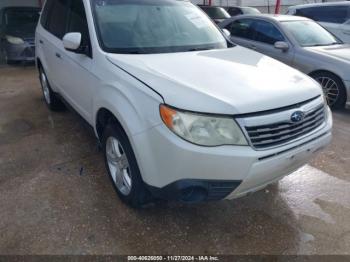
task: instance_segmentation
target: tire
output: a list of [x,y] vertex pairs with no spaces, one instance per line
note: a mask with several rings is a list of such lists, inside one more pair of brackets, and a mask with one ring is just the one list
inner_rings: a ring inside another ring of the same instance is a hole
[[311,77],[321,84],[324,93],[327,100],[328,105],[333,109],[344,109],[347,97],[347,96],[345,87],[341,79],[337,76],[331,73],[327,72],[319,72],[312,74]]
[[102,147],[107,171],[110,179],[120,199],[128,205],[134,208],[140,208],[151,201],[151,195],[147,190],[141,176],[140,172],[132,147],[126,134],[119,124],[114,120],[110,120],[104,130],[102,141]]
[[49,82],[45,73],[43,69],[41,68],[39,68],[39,76],[40,82],[42,89],[44,100],[49,109],[53,111],[59,111],[63,109],[64,107],[63,103],[61,101],[58,96],[54,92],[50,86]]

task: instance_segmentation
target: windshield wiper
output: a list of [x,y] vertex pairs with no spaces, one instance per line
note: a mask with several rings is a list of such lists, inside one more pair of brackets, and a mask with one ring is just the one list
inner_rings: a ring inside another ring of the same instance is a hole
[[311,45],[311,47],[324,46],[328,46],[332,45],[341,44],[338,42],[332,42],[334,43],[322,44],[317,44]]
[[199,51],[211,50],[213,48],[194,48],[186,50],[186,52]]

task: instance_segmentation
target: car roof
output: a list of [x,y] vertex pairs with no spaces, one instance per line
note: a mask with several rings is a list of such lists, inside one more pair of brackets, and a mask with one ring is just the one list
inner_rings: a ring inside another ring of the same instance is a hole
[[216,8],[225,8],[221,6],[215,6],[201,5],[197,5],[201,8],[209,8],[207,9],[211,8],[213,9]]
[[287,9],[297,9],[313,7],[324,6],[331,6],[346,5],[350,6],[350,2],[348,1],[341,1],[337,2],[332,2],[318,3],[314,3],[298,5],[292,6]]
[[247,15],[242,15],[234,17],[235,19],[250,18],[261,18],[269,20],[274,20],[280,22],[287,21],[291,21],[310,20],[309,18],[297,16],[288,15],[284,15],[266,14],[249,14]]

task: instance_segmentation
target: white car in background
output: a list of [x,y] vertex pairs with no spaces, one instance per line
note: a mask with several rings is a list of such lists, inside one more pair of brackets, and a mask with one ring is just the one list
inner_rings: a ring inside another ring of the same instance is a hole
[[350,2],[346,1],[342,2],[317,3],[301,5],[293,6],[289,7],[286,14],[306,17],[318,22],[337,37],[346,43],[350,43]]
[[219,24],[219,27],[230,31],[230,37],[233,42],[274,58],[291,66],[310,76],[320,83],[323,89],[329,105],[332,109],[343,109],[346,105],[350,105],[350,45],[342,42],[316,22],[304,17],[284,15],[280,15],[259,14],[257,15],[245,15],[230,18]]
[[232,45],[208,17],[197,7],[188,1],[170,0],[76,0],[72,1],[56,0],[47,0],[36,33],[36,56],[44,97],[49,109],[59,109],[61,98],[65,100],[94,128],[96,136],[101,143],[107,169],[116,191],[122,200],[128,204],[137,207],[142,205],[153,197],[193,202],[236,198],[260,189],[301,167],[331,140],[332,117],[319,84],[302,73],[266,56],[242,47]]

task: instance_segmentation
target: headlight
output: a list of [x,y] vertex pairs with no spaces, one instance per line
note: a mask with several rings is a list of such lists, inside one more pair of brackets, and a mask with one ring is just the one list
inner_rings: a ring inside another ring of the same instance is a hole
[[15,45],[20,44],[24,44],[24,40],[18,37],[15,37],[7,35],[6,38],[7,41],[12,44],[17,44]]
[[233,118],[207,115],[188,112],[174,109],[164,105],[160,105],[160,111],[161,117],[166,126],[177,135],[186,140],[195,144],[206,146],[233,145],[248,145],[247,141],[240,128]]

